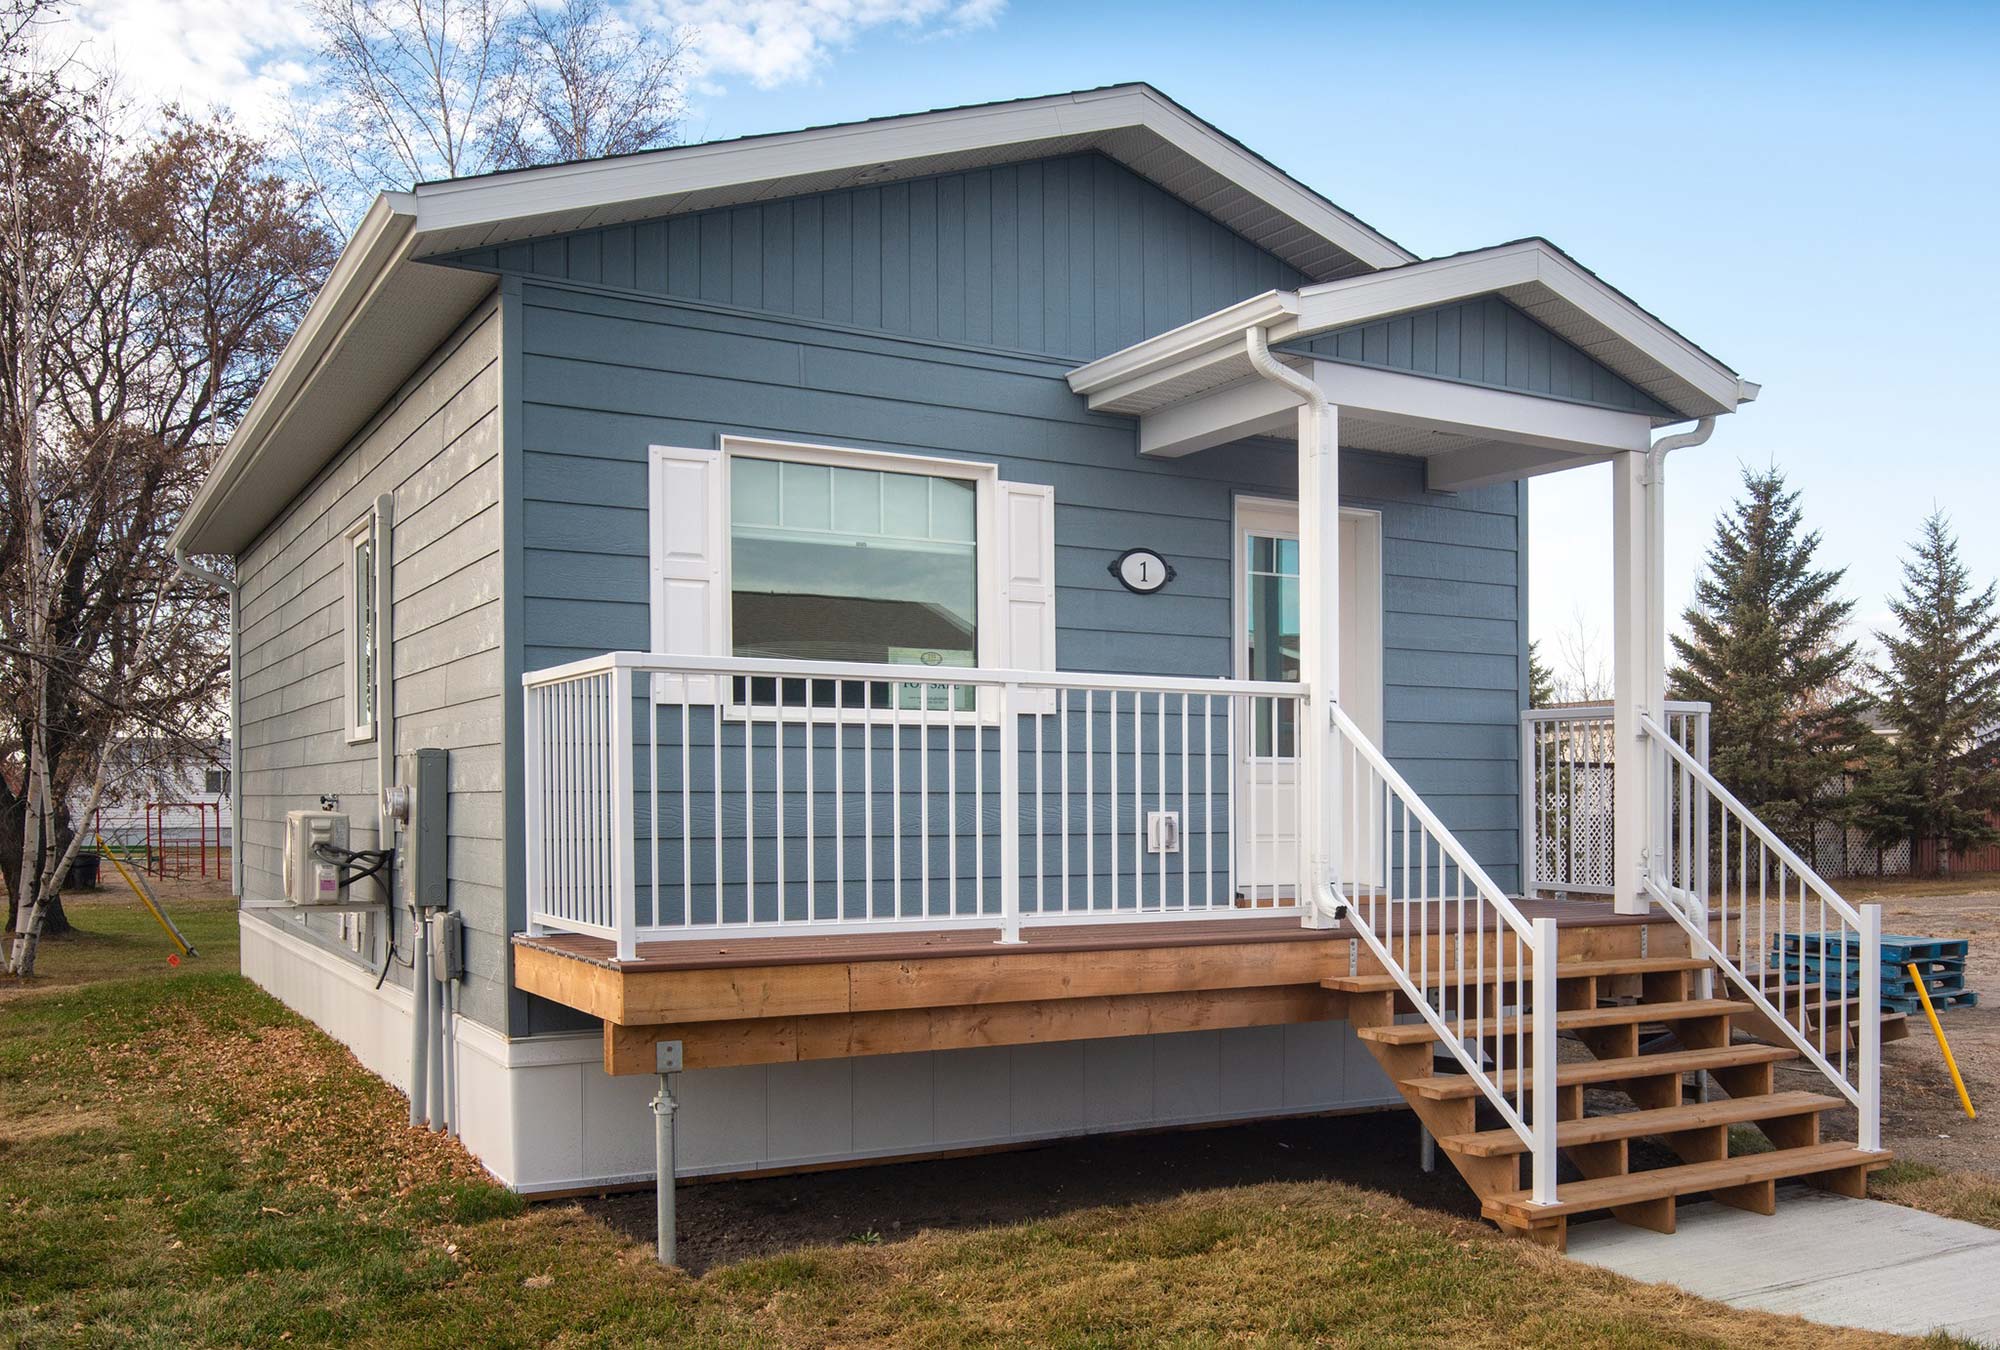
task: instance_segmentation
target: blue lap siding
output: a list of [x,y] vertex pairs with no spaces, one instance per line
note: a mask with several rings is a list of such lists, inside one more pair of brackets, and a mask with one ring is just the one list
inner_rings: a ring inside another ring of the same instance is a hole
[[[1089,413],[1063,380],[1069,361],[854,331],[846,327],[544,280],[509,279],[502,301],[517,319],[521,581],[520,668],[530,670],[610,649],[643,648],[648,641],[646,480],[649,445],[713,446],[727,433],[994,461],[1004,478],[1053,484],[1057,503],[1057,663],[1062,669],[1213,677],[1231,673],[1231,515],[1237,494],[1295,495],[1293,448],[1288,443],[1243,442],[1170,463],[1141,460],[1131,420]],[[1421,462],[1351,450],[1343,453],[1343,501],[1383,513],[1385,750],[1505,887],[1517,877],[1517,721],[1523,697],[1522,492],[1514,483],[1451,495],[1425,492]],[[1112,556],[1139,543],[1162,549],[1179,570],[1167,592],[1146,598],[1126,592],[1106,571]],[[514,1034],[578,1025],[563,1009],[522,999]]]

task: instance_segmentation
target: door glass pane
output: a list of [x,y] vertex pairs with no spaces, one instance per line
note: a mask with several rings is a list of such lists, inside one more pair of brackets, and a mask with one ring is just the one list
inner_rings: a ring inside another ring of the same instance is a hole
[[[1246,536],[1248,564],[1245,625],[1248,679],[1295,682],[1300,674],[1298,547],[1295,539],[1253,534]],[[1293,705],[1288,702],[1276,706],[1261,702],[1254,723],[1255,755],[1289,758],[1296,754],[1296,731]]]
[[[934,667],[970,667],[977,653],[976,487],[971,480],[739,457],[731,459],[731,576],[735,655]],[[941,706],[941,693],[916,682],[873,688],[844,684],[835,696],[845,703],[864,696],[872,706]],[[804,699],[772,684],[771,698]]]

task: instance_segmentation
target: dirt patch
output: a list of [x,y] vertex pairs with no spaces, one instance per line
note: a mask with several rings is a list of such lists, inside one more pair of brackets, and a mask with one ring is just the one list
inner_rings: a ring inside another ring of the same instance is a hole
[[[1467,1218],[1477,1217],[1477,1201],[1444,1158],[1430,1175],[1419,1169],[1419,1130],[1414,1116],[1398,1111],[1118,1137],[1091,1136],[1015,1151],[748,1180],[687,1183],[678,1193],[680,1256],[691,1272],[807,1246],[904,1240],[925,1231],[974,1229],[1054,1217],[1092,1207],[1166,1200],[1191,1191],[1278,1182],[1339,1180],[1395,1195],[1420,1208]],[[648,1247],[654,1242],[654,1196],[650,1190],[583,1201],[586,1210]]]
[[91,1130],[114,1128],[118,1120],[117,1115],[108,1109],[79,1107],[59,1112],[48,1112],[24,1117],[0,1116],[0,1146],[63,1137]]

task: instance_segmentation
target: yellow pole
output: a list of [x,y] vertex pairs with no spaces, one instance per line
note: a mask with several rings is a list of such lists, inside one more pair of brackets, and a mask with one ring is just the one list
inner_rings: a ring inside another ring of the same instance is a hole
[[1976,1113],[1927,991],[1924,981],[1917,965],[1913,963],[1907,966],[1917,989],[1918,994],[1932,1030],[1941,1050],[1965,1112],[1968,1118],[1976,1118]]
[[96,839],[101,856],[109,859],[145,907],[184,955],[192,957],[198,954],[164,912],[150,894],[126,867],[120,859],[106,847],[100,835]]

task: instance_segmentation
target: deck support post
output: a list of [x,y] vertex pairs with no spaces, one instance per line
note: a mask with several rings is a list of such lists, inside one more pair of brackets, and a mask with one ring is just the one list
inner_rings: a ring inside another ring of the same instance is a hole
[[655,1053],[658,1072],[658,1090],[649,1103],[655,1119],[656,1183],[656,1249],[658,1262],[665,1266],[676,1266],[676,1193],[675,1146],[673,1120],[677,1105],[672,1095],[672,1080],[683,1064],[683,1044],[679,1041],[657,1042]]
[[1557,1135],[1560,1110],[1557,1089],[1557,962],[1559,957],[1557,922],[1552,916],[1533,919],[1532,1024],[1531,1070],[1532,1078],[1532,1201],[1539,1206],[1557,1203]]
[[1660,719],[1664,697],[1664,615],[1655,615],[1654,591],[1664,592],[1656,518],[1663,498],[1658,484],[1648,483],[1646,451],[1625,451],[1613,457],[1613,553],[1614,781],[1613,897],[1617,914],[1645,914],[1651,906],[1644,886],[1655,829],[1653,751],[1640,729],[1641,713]]
[[[1860,969],[1861,973],[1858,1085],[1860,1095],[1857,1146],[1870,1152],[1881,1152],[1881,907],[1878,902],[1860,905],[1861,931]],[[1822,1029],[1830,1012],[1823,996],[1820,1011]],[[1839,1034],[1847,1035],[1845,1026]]]

